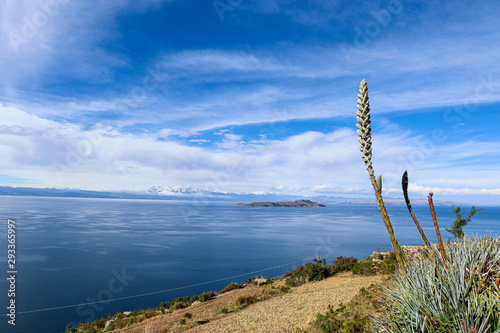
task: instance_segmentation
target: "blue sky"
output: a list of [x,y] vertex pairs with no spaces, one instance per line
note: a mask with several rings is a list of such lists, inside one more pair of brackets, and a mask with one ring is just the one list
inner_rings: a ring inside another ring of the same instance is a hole
[[368,82],[372,114],[374,168],[377,175],[382,174],[386,196],[401,197],[400,178],[404,169],[409,171],[411,197],[425,197],[429,191],[435,192],[435,199],[498,205],[500,197],[500,143],[498,127],[500,120],[500,4],[495,1],[364,1],[208,0],[129,0],[115,1],[40,0],[1,2],[0,67],[0,179],[3,185],[72,188],[95,190],[141,190],[152,186],[191,186],[203,189],[232,192],[270,192],[307,196],[373,197],[368,176],[359,155],[355,133],[357,89],[363,77]]

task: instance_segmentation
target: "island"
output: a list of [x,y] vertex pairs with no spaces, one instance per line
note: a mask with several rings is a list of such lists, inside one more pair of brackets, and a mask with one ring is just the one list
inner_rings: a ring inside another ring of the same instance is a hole
[[241,207],[326,207],[325,205],[308,200],[298,200],[294,201],[290,201],[268,202],[254,202],[246,204],[242,203],[237,203],[236,206]]

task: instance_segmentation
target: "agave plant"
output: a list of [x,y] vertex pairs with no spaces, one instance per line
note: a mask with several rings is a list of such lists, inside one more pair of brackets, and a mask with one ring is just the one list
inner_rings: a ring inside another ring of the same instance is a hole
[[414,257],[407,265],[407,269],[397,272],[392,284],[383,291],[382,302],[378,304],[378,310],[372,320],[375,331],[394,332],[470,332],[478,333],[489,332],[500,332],[500,249],[497,240],[490,238],[465,238],[453,243],[445,244],[446,255],[453,264],[452,268],[447,269],[442,263],[441,257],[437,251],[430,251],[427,256]]
[[360,84],[357,105],[357,132],[360,145],[361,156],[369,174],[375,193],[379,210],[390,237],[396,255],[401,266],[404,266],[405,258],[403,253],[396,239],[382,196],[382,179],[380,175],[376,180],[371,160],[372,154],[370,111],[367,83],[363,78]]

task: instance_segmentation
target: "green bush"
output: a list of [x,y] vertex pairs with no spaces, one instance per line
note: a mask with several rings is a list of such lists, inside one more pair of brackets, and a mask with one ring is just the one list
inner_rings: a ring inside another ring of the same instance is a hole
[[345,271],[350,271],[357,261],[357,259],[353,257],[347,257],[339,256],[332,262],[331,271],[332,275],[335,274]]
[[215,295],[211,290],[210,292],[206,292],[200,295],[199,294],[198,300],[201,302],[205,302],[213,298]]
[[497,241],[491,238],[483,239],[464,238],[452,243],[445,243],[445,249],[447,261],[446,266],[440,254],[436,252],[431,253],[427,256],[411,258],[405,269],[399,269],[395,275],[392,285],[384,289],[381,301],[377,307],[377,313],[372,320],[376,331],[397,332],[500,332],[500,290],[497,285],[500,281],[500,249]]
[[387,275],[394,274],[397,268],[399,263],[398,263],[396,255],[392,250],[389,255],[386,256],[384,260],[377,265],[378,271],[379,273]]
[[363,261],[361,262],[355,262],[351,269],[351,270],[354,274],[363,275],[372,275],[376,274],[378,264],[375,263],[370,261]]
[[229,285],[225,287],[221,292],[220,290],[220,294],[228,292],[232,290],[243,288],[243,286],[242,284],[234,283],[230,283]]
[[308,282],[315,281],[319,281],[324,279],[332,275],[330,268],[322,263],[315,262],[311,262],[301,266],[297,267],[294,271],[290,273],[288,278],[286,282],[287,285],[296,287]]
[[192,318],[192,314],[190,313],[185,313],[184,316],[185,318],[190,319]]
[[322,314],[317,314],[315,321],[313,323],[314,326],[322,330],[320,331],[322,332],[328,333],[333,332],[338,332],[343,326],[343,322],[337,318],[337,316],[333,311],[332,313]]
[[186,308],[191,305],[191,302],[189,300],[189,296],[185,296],[183,297],[177,297],[172,300],[172,305],[171,303],[170,308],[171,310],[180,309]]
[[345,305],[341,302],[335,310],[330,304],[328,310],[325,314],[318,314],[311,324],[314,328],[318,329],[322,332],[371,332],[369,319],[373,311],[373,298],[378,292],[378,286],[373,284],[367,288],[361,288],[355,298]]
[[173,303],[170,307],[170,310],[174,310],[181,309],[185,308],[189,306],[189,304],[184,302],[175,302],[177,303]]
[[184,296],[186,297],[178,297],[173,299],[171,303],[170,309],[173,310],[185,308],[191,305],[192,303],[189,296]]
[[481,212],[484,209],[477,209],[473,205],[468,215],[466,218],[462,218],[462,216],[460,212],[461,211],[461,207],[456,207],[452,206],[452,209],[456,216],[456,219],[452,225],[451,229],[445,228],[446,230],[458,239],[464,237],[464,233],[462,229],[462,227],[466,226],[470,221],[471,223],[471,218],[476,214]]
[[368,316],[360,313],[352,308],[352,303],[349,309],[341,303],[340,303],[338,308],[334,311],[333,307],[329,306],[329,311],[325,314],[318,314],[312,323],[313,327],[319,328],[323,332],[327,333],[340,332],[350,332],[355,333],[368,331]]

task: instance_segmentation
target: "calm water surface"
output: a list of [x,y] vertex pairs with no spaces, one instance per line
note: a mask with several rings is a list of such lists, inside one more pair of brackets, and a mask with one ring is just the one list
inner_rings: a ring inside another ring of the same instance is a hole
[[[64,332],[65,327],[118,312],[156,306],[175,297],[196,294],[209,290],[220,290],[231,282],[242,282],[255,275],[278,276],[319,255],[330,261],[339,255],[365,257],[378,248],[391,249],[390,241],[376,206],[362,205],[335,205],[324,208],[280,208],[234,207],[234,203],[213,202],[208,205],[201,202],[19,197],[0,196],[0,217],[1,225],[0,248],[3,276],[7,277],[7,219],[16,220],[17,234],[16,327],[9,326],[5,315],[0,322],[0,332]],[[414,245],[423,244],[405,206],[389,206],[388,211],[400,244]],[[491,232],[495,236],[500,234],[500,207],[485,207],[485,211],[474,217],[472,223],[464,229],[466,234]],[[437,242],[428,206],[415,206],[416,214],[431,241]],[[449,226],[455,219],[450,207],[436,207],[440,226]],[[4,277],[0,282],[0,305],[6,314],[8,282]],[[116,300],[120,298],[171,289],[184,288],[140,297]],[[109,303],[69,307],[65,306],[97,301],[114,299]],[[257,273],[251,272],[285,264],[294,261],[300,262]],[[230,277],[222,281],[190,287],[188,286]],[[32,311],[58,307],[63,308],[37,312]],[[442,228],[445,239],[451,236]]]

